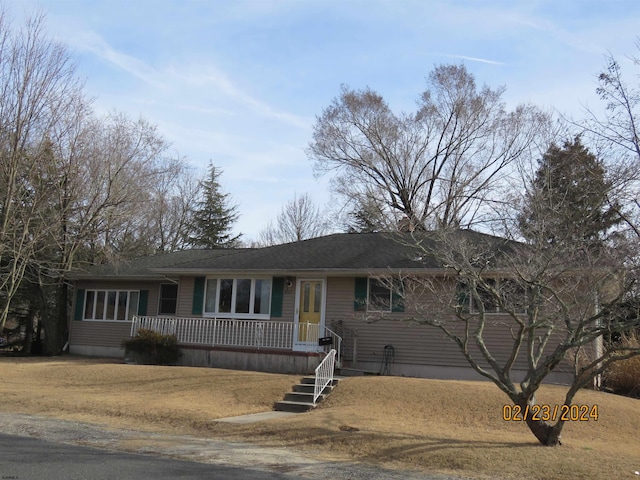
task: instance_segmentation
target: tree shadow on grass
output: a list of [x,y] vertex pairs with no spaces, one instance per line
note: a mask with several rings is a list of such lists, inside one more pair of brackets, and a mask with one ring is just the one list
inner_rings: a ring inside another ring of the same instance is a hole
[[[536,441],[529,441],[524,431],[522,440],[502,439],[487,432],[486,438],[480,438],[477,431],[470,431],[469,438],[458,438],[440,432],[431,434],[406,434],[380,431],[341,429],[342,425],[310,426],[272,423],[266,422],[259,426],[254,426],[249,436],[247,429],[239,438],[267,446],[281,447],[304,451],[337,461],[357,461],[382,467],[392,466],[423,471],[453,471],[461,473],[509,476],[518,474],[519,468],[531,468],[530,460],[544,454],[540,449],[545,448]],[[234,436],[241,431],[225,430],[214,433],[217,437]],[[548,467],[540,464],[541,471],[544,475]],[[564,468],[563,463],[556,468]],[[534,476],[530,478],[546,478]],[[548,478],[563,478],[557,476]]]
[[[541,446],[535,441],[507,441],[484,439],[463,439],[434,435],[418,435],[362,430],[344,425],[337,427],[316,427],[288,425],[284,428],[276,423],[270,424],[266,422],[258,426],[245,427],[252,430],[253,439],[261,443],[273,443],[278,445],[296,448],[303,447],[342,447],[344,452],[353,452],[360,460],[383,459],[394,459],[420,453],[428,454],[446,450],[477,449],[509,449]],[[234,436],[243,433],[243,428],[212,428],[217,434]]]

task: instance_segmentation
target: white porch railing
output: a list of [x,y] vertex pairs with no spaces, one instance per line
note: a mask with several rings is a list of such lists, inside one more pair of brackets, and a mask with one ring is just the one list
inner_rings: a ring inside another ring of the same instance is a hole
[[131,337],[140,329],[149,329],[165,334],[175,334],[179,343],[186,344],[215,345],[224,346],[283,349],[292,349],[293,329],[293,323],[282,322],[204,318],[149,317],[135,316],[132,323]]
[[332,346],[337,352],[337,358],[339,363],[342,338],[329,328],[315,324],[305,324],[299,325],[292,322],[206,318],[155,317],[151,316],[134,316],[131,329],[131,337],[135,336],[139,329],[148,329],[164,334],[175,334],[179,343],[203,345],[294,350],[294,346],[301,350],[318,351],[318,343],[320,337],[332,337]]
[[332,349],[318,366],[315,370],[315,382],[313,404],[315,405],[317,400],[327,386],[333,382],[334,368],[335,368],[336,350]]
[[172,335],[176,333],[176,326],[177,322],[175,317],[155,317],[133,316],[130,336],[134,337],[139,329],[145,329],[154,331],[164,335]]

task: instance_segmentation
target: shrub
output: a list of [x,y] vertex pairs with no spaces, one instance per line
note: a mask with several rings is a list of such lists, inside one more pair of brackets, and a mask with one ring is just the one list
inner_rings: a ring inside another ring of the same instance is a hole
[[174,335],[166,335],[147,329],[140,329],[135,336],[122,342],[122,345],[125,349],[125,357],[130,351],[138,364],[170,365],[175,364],[180,358],[182,354],[177,344],[177,337]]
[[[636,356],[631,358],[617,362],[610,365],[604,375],[604,380],[606,387],[617,394],[640,398],[640,356]],[[632,334],[627,336],[623,336],[619,341],[621,346],[633,348],[640,348],[640,340],[636,334]]]

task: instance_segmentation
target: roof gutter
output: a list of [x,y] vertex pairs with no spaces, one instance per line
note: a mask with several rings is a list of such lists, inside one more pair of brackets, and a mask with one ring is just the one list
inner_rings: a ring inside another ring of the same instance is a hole
[[177,269],[156,269],[167,274],[190,276],[215,275],[217,276],[226,274],[235,276],[240,275],[265,275],[288,276],[314,275],[331,276],[348,276],[378,274],[382,275],[390,273],[395,274],[419,274],[442,272],[444,269],[404,268],[377,268],[345,269],[330,268],[314,269],[274,269],[252,270],[229,270],[201,268],[185,270]]
[[[118,275],[94,275],[73,274],[65,276],[67,279],[76,281],[89,280],[112,281],[157,281],[168,280],[166,275]],[[178,281],[172,280],[170,281],[178,283],[176,282]]]

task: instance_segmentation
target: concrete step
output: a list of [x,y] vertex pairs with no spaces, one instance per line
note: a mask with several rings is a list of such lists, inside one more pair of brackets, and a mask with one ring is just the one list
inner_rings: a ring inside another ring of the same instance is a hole
[[[310,376],[302,379],[300,384],[295,385],[292,392],[287,393],[283,401],[280,401],[275,404],[275,410],[289,412],[305,412],[316,407],[313,403],[315,384],[315,377]],[[333,382],[324,389],[322,393],[318,398],[316,403],[321,402],[332,390],[339,380],[339,378],[334,378]]]
[[381,374],[377,371],[366,370],[353,368],[344,368],[344,367],[337,370],[340,376],[345,376],[343,377],[352,376],[377,376]]
[[[313,376],[306,376],[301,379],[300,384],[309,385],[315,385],[315,377]],[[329,385],[333,386],[337,385],[340,379],[336,377],[334,377],[333,382]]]
[[275,406],[275,410],[278,411],[293,412],[300,413],[308,411],[316,407],[312,403],[291,401],[284,400],[276,403]]
[[[313,404],[313,400],[314,394],[313,392],[309,393],[303,392],[290,392],[285,395],[284,400],[287,401],[292,401],[296,402],[305,403],[304,402]],[[318,403],[324,399],[325,395],[320,395],[317,400]]]
[[[306,393],[315,393],[315,385],[313,384],[296,384],[298,385],[294,385],[293,390],[295,392]],[[325,387],[325,389],[321,393],[326,395],[327,394],[331,392],[334,387],[331,385],[329,385]]]

